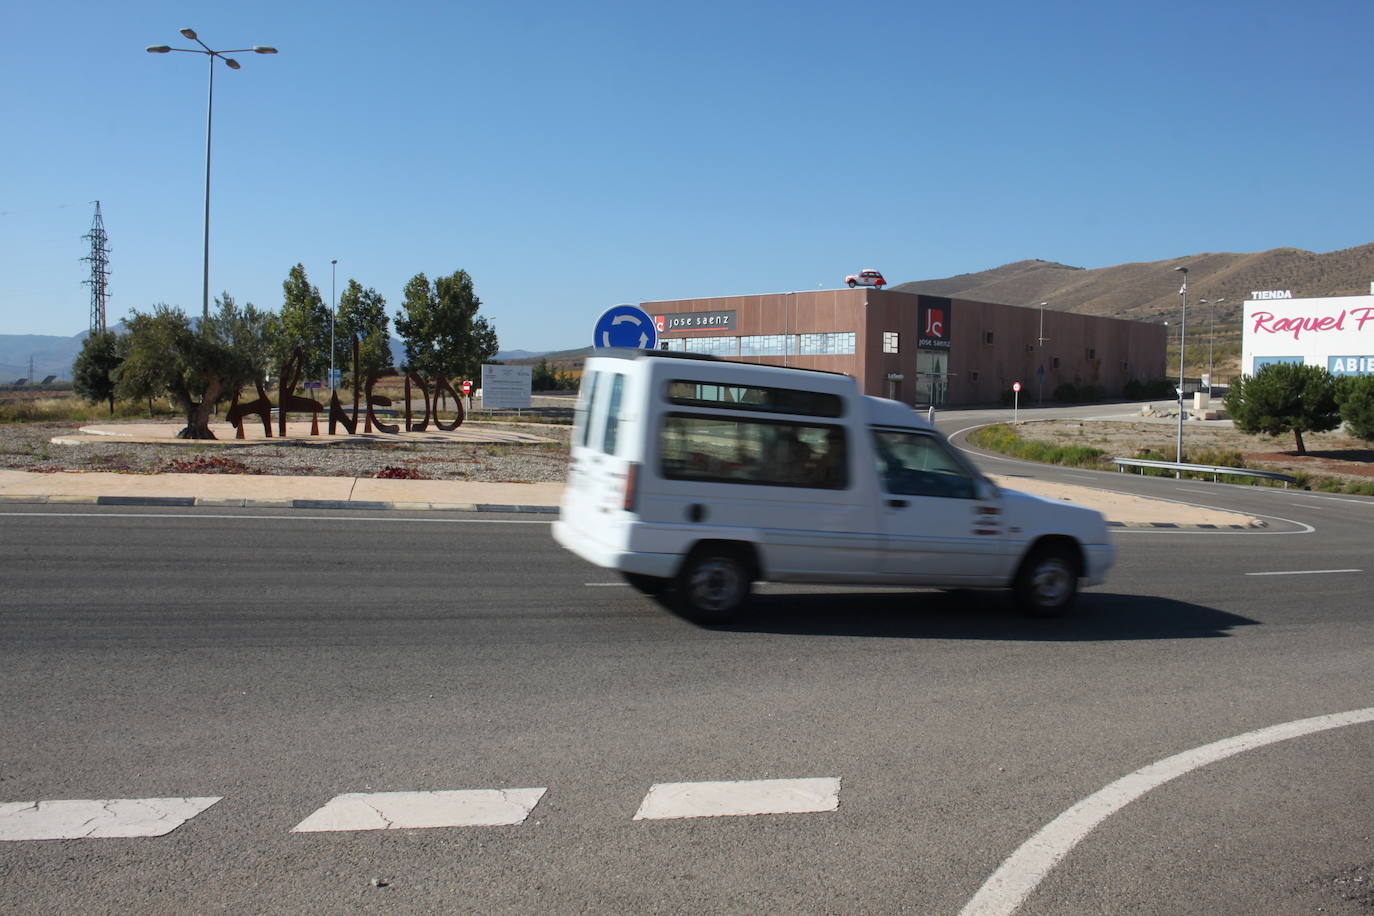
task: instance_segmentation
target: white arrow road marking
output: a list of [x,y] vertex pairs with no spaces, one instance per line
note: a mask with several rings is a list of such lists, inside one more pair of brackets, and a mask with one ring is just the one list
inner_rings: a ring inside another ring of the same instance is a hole
[[1034,835],[1001,864],[963,909],[960,916],[1011,916],[1051,870],[1102,821],[1156,787],[1203,766],[1244,752],[1301,736],[1352,725],[1374,722],[1374,707],[1283,723],[1204,745],[1150,764],[1112,783],[1068,809]]
[[49,840],[96,838],[155,837],[165,835],[219,801],[223,797],[188,797],[182,798],[107,799],[101,800],[64,800],[0,803],[0,841]]
[[672,783],[656,784],[650,788],[635,816],[634,820],[688,818],[833,811],[838,809],[840,778],[802,778],[741,781]]
[[515,825],[521,824],[546,792],[546,788],[497,789],[364,793],[351,793],[336,796],[293,828],[293,832],[316,832]]

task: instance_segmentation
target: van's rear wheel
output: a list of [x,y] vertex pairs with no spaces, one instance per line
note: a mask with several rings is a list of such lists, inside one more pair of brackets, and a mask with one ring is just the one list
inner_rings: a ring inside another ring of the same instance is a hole
[[671,584],[671,580],[666,578],[622,571],[621,575],[627,584],[641,593],[650,596],[655,596],[661,593]]
[[693,553],[685,562],[677,578],[677,597],[683,613],[697,622],[709,624],[725,623],[732,619],[748,598],[753,583],[749,566],[738,553],[723,548],[706,548]]
[[1075,600],[1078,584],[1077,558],[1067,547],[1047,545],[1035,549],[1024,561],[1013,584],[1013,594],[1018,605],[1028,614],[1039,617],[1059,617],[1068,610]]

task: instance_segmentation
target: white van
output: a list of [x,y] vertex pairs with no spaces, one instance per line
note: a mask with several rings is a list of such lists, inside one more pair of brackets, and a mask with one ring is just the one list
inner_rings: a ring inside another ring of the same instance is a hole
[[619,570],[630,584],[648,594],[668,591],[685,614],[702,622],[724,622],[747,600],[753,581],[903,585],[949,588],[1010,588],[1025,609],[1042,616],[1062,612],[1073,602],[1079,584],[1099,584],[1115,558],[1104,518],[1095,511],[999,488],[986,478],[915,411],[902,403],[861,395],[854,378],[834,373],[745,364],[680,352],[607,349],[586,360],[577,406],[567,486],[553,533],[558,543],[596,565]]

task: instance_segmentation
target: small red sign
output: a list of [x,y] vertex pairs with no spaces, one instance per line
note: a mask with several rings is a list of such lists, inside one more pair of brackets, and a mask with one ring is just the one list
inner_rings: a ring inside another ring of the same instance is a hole
[[1019,392],[1021,389],[1021,383],[1018,381],[1013,383],[1012,390],[1015,392]]
[[468,394],[471,392],[472,384],[471,380],[464,380],[461,384],[461,389],[463,394]]

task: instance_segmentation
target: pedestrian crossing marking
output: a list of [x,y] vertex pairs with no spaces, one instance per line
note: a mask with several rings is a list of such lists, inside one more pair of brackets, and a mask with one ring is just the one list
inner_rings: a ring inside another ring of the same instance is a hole
[[547,788],[524,788],[520,789],[494,789],[352,793],[338,795],[295,826],[292,832],[318,832],[517,825],[523,822],[546,792]]
[[839,778],[772,779],[737,781],[663,783],[652,786],[634,816],[634,820],[691,818],[833,811],[838,808]]
[[219,801],[223,797],[183,797],[179,798],[106,799],[75,799],[0,803],[0,841],[55,840],[94,838],[156,837],[165,835]]

